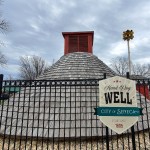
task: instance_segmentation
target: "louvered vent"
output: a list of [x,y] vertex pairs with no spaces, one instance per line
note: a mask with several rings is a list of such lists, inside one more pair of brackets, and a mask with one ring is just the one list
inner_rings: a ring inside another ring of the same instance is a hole
[[93,38],[94,32],[92,31],[87,31],[85,32],[64,32],[62,33],[64,37],[65,41],[64,39],[65,46],[64,44],[64,54],[66,54],[74,52],[85,52],[92,53],[93,43]]
[[83,52],[87,52],[88,50],[88,36],[79,36],[79,51]]
[[69,37],[69,52],[77,52],[78,50],[78,36],[74,35],[70,36]]
[[88,36],[76,35],[73,35],[69,36],[69,53],[72,52],[87,52],[88,50]]

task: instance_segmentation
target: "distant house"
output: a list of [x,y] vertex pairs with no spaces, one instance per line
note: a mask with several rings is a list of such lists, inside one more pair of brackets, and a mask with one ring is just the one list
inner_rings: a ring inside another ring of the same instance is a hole
[[[136,86],[136,90],[144,96],[146,97],[146,99],[150,100],[150,91],[149,90],[150,88],[148,83],[140,84],[137,83]],[[139,79],[139,83],[141,80],[141,83],[144,79],[144,81],[148,79],[147,78],[140,75],[131,75],[130,78],[134,80],[137,80],[138,81]]]
[[15,93],[19,92],[21,88],[19,87],[14,87],[8,86],[4,86],[3,88],[3,92],[6,93],[12,94]]

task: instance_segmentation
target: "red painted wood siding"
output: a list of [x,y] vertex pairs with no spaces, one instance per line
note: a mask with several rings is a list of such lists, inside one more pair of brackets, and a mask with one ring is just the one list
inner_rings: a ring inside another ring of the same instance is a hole
[[139,92],[149,100],[150,100],[149,90],[148,85],[136,85],[136,90]]
[[92,53],[93,51],[93,38],[94,32],[92,31],[90,32],[66,32],[62,33],[64,37],[64,54],[66,54],[74,52],[85,52]]

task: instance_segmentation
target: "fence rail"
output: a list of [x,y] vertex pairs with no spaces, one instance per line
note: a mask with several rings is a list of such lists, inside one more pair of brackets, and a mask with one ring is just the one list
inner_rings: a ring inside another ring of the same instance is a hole
[[[134,149],[150,149],[150,109],[149,90],[150,80],[136,80],[137,84],[137,96],[138,106],[144,108],[143,112],[143,116],[139,117],[139,121],[133,126],[134,133],[129,129],[121,135],[119,135],[114,132],[101,123],[98,116],[94,115],[94,108],[99,106],[99,87],[98,81],[103,79],[83,80],[56,80],[58,81],[45,80],[23,81],[24,80],[8,81],[2,80],[1,76],[0,85],[0,149],[15,149],[39,149],[43,150],[50,149],[113,149]],[[133,133],[135,136],[134,140],[132,135]],[[135,145],[133,141],[135,140]]]

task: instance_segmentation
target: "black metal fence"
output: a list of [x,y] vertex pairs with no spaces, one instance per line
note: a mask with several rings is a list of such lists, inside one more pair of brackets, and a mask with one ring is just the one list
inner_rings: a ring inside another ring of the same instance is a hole
[[149,90],[150,80],[136,80],[137,84],[137,93],[138,107],[142,107],[144,115],[140,117],[138,122],[130,129],[120,135],[117,134],[101,123],[98,116],[94,115],[94,108],[99,106],[99,93],[98,82],[100,80],[71,80],[67,81],[61,80],[53,81],[49,80],[21,81],[23,80],[9,81],[3,81],[1,75],[0,84],[0,149],[5,150],[9,149],[10,150],[39,149],[43,150],[66,149],[110,149],[114,150],[119,149],[119,150],[126,149],[150,149],[150,109]]

